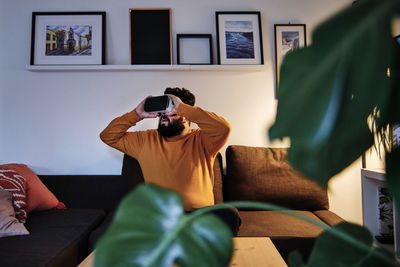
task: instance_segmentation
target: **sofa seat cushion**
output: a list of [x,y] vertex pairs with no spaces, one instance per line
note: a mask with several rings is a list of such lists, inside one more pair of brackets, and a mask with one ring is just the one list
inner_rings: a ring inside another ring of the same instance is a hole
[[33,266],[37,267],[44,266],[48,267],[53,266],[75,266],[87,256],[88,252],[88,238],[91,231],[98,226],[105,216],[105,212],[101,210],[89,210],[68,209],[64,210],[54,210],[42,211],[30,214],[25,227],[30,231],[30,235],[8,237],[0,238],[0,255],[2,267],[11,266],[16,267],[20,266],[27,267]]
[[[257,237],[261,236],[273,238],[316,238],[324,229],[305,221],[289,215],[287,215],[277,211],[238,211],[242,220],[242,223],[239,229],[238,236],[247,237]],[[309,217],[315,220],[322,222],[316,215],[309,211],[295,211],[301,214]]]
[[89,248],[89,252],[92,252],[95,248],[96,244],[102,236],[106,231],[110,225],[113,220],[115,213],[114,211],[110,211],[100,225],[93,231],[91,233],[89,237],[89,242],[88,246]]

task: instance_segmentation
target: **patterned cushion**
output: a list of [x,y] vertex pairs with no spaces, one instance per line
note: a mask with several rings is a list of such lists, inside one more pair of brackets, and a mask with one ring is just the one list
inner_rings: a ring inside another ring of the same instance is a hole
[[0,170],[4,170],[7,169],[16,171],[26,179],[26,209],[27,213],[34,211],[38,211],[52,209],[64,209],[66,208],[64,204],[58,200],[56,196],[45,186],[39,178],[28,166],[24,164],[11,163],[9,164],[0,165]]
[[12,236],[17,235],[25,235],[29,234],[25,226],[16,219],[14,210],[12,202],[12,194],[4,189],[0,189],[0,237]]
[[25,186],[26,182],[25,178],[13,170],[4,170],[0,169],[0,188],[8,191],[12,194],[13,200],[13,205],[16,215],[16,217],[20,222],[25,223],[27,218],[26,205],[26,199]]

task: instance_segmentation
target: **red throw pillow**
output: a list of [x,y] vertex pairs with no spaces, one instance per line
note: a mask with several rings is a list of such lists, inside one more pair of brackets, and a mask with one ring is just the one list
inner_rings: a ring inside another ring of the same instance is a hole
[[25,178],[14,170],[2,168],[0,170],[0,187],[5,190],[11,193],[13,199],[12,203],[15,211],[16,218],[22,223],[26,222],[27,215],[26,208],[26,192],[25,188],[26,182]]
[[64,203],[60,202],[52,192],[44,185],[40,179],[29,167],[23,164],[12,163],[14,164],[8,164],[0,165],[0,170],[6,168],[14,170],[26,178],[26,199],[27,204],[26,211],[28,212],[52,209],[66,209]]

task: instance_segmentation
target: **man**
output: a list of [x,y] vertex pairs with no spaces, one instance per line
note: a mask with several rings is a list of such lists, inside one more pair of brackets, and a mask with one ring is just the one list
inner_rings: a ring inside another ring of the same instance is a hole
[[[164,93],[170,97],[174,104],[172,110],[164,113],[148,112],[144,110],[145,99],[132,111],[113,120],[103,131],[100,136],[103,142],[137,159],[141,167],[145,182],[154,184],[175,191],[182,197],[185,211],[189,212],[193,210],[214,204],[213,186],[214,182],[213,165],[217,153],[226,142],[230,132],[230,124],[220,116],[195,106],[195,97],[189,90],[177,88],[167,88]],[[127,130],[143,119],[159,117],[158,129],[132,132]],[[216,212],[231,228],[235,235],[240,224],[240,219],[236,211],[228,210],[224,212]],[[200,129],[190,129],[190,122],[196,123]]]

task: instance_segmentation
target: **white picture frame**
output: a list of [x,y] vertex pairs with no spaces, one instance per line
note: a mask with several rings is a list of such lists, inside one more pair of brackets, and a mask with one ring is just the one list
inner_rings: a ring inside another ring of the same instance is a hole
[[302,47],[306,46],[306,24],[274,24],[275,42],[275,64],[276,84],[278,87],[279,79],[279,74],[282,61],[284,57],[287,53],[296,49]]

